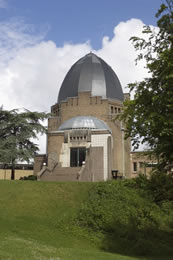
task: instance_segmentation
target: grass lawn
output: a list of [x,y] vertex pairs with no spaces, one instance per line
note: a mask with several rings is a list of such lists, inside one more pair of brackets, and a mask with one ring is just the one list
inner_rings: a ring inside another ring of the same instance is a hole
[[[74,225],[73,221],[77,213],[79,207],[87,195],[88,188],[95,184],[89,183],[59,183],[28,181],[0,181],[0,259],[23,260],[32,259],[51,260],[70,259],[74,260],[91,259],[105,259],[130,260],[141,259],[152,260],[155,258],[138,258],[105,252],[101,250],[101,236],[90,234],[86,231]],[[157,258],[154,259],[173,259],[171,258]]]

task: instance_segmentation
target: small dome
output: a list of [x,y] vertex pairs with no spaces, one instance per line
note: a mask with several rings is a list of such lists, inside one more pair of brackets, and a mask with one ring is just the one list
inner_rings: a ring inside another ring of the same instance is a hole
[[80,129],[93,129],[104,130],[108,130],[110,133],[111,131],[110,129],[105,122],[101,120],[96,118],[97,117],[87,116],[77,116],[65,121],[59,128],[58,130],[63,130]]
[[77,61],[71,68],[67,74],[61,86],[59,93],[58,99],[58,103],[67,100],[68,97],[77,97],[79,92],[86,92],[90,91],[92,96],[102,96],[102,98],[106,98],[115,99],[123,102],[124,98],[122,88],[119,80],[117,76],[110,66],[103,60],[94,54],[90,53],[85,56]]

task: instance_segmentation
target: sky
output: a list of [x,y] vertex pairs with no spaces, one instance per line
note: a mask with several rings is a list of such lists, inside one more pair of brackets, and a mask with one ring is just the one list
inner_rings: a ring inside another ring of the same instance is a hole
[[[34,111],[50,111],[50,107],[57,102],[58,93],[62,82],[66,74],[75,61],[91,51],[106,61],[114,70],[119,78],[123,88],[124,92],[128,91],[126,84],[141,80],[148,75],[145,69],[145,63],[141,62],[136,66],[134,61],[137,55],[132,44],[129,40],[131,36],[142,36],[141,32],[144,24],[150,25],[156,28],[156,21],[155,14],[164,0],[126,0],[122,1],[112,0],[35,0],[0,0],[0,106],[3,105],[4,109],[24,108]],[[43,153],[45,148],[43,139],[40,139],[40,149]]]

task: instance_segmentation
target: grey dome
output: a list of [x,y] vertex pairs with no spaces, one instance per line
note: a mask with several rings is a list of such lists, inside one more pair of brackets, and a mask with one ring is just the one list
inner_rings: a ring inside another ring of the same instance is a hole
[[120,101],[124,100],[122,89],[120,82],[117,76],[110,66],[103,60],[92,53],[90,53],[85,56],[77,61],[71,68],[68,72],[61,86],[59,93],[58,99],[58,103],[65,100],[69,97],[77,97],[79,92],[83,92],[90,91],[92,96],[102,96],[102,98],[106,98],[115,99]]
[[95,117],[89,116],[77,116],[65,121],[59,128],[58,130],[62,130],[79,129],[92,129],[107,130],[111,132],[110,128],[109,128],[105,122]]

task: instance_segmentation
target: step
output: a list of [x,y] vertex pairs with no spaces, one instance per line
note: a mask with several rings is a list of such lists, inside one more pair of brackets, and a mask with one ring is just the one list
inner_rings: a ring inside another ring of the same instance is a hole
[[46,171],[43,174],[40,179],[42,181],[78,181],[77,177],[79,172],[81,168],[79,167],[64,167],[62,168],[56,168],[54,172],[53,173]]

